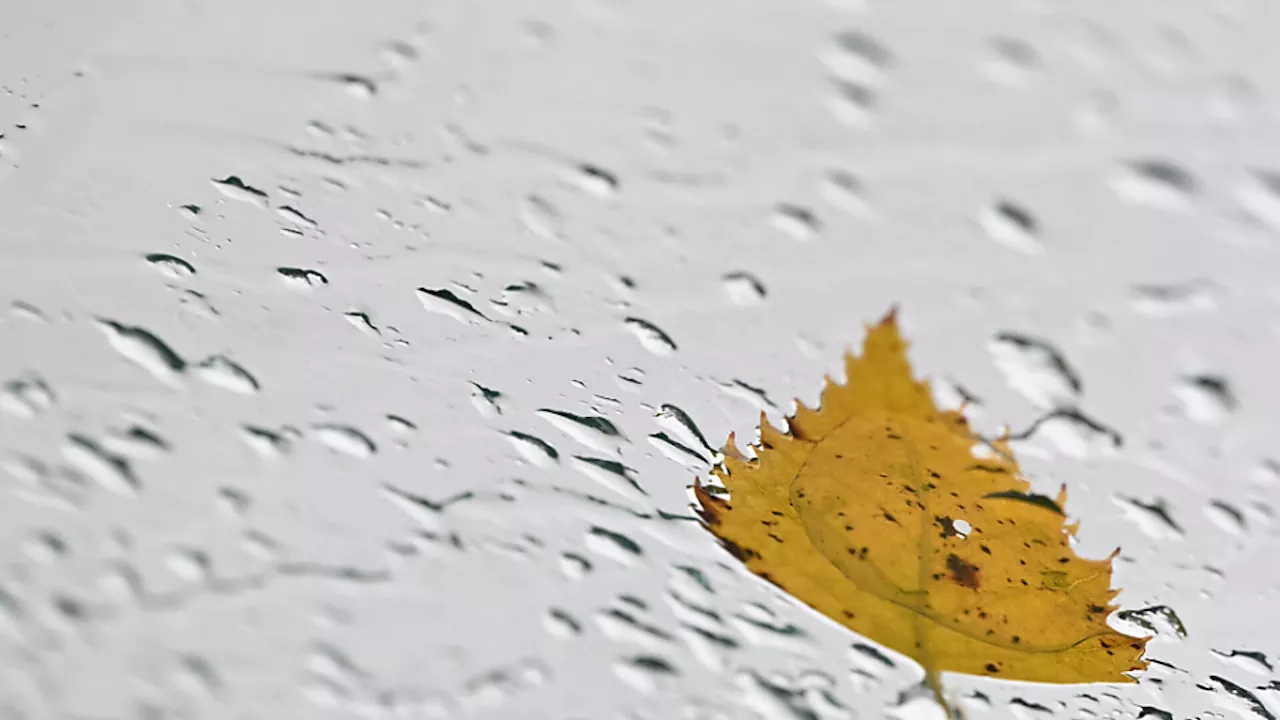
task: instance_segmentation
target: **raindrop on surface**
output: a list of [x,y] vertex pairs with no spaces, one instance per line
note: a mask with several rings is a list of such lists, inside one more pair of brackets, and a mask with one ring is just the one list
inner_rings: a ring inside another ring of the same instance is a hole
[[160,253],[146,254],[146,261],[159,272],[170,279],[184,279],[197,273],[195,267],[187,261],[172,255]]
[[516,431],[509,431],[506,435],[511,444],[525,461],[539,467],[549,467],[559,463],[559,453],[554,447],[536,436]]
[[498,391],[472,382],[471,402],[482,417],[491,418],[503,414],[505,402],[504,395]]
[[558,410],[544,408],[538,410],[537,414],[565,435],[591,449],[608,453],[619,453],[626,439],[611,421],[601,416],[582,416]]
[[1238,186],[1235,191],[1236,200],[1244,212],[1272,230],[1280,231],[1280,173],[1263,170],[1255,170],[1243,181]]
[[727,297],[733,304],[746,306],[758,304],[764,300],[767,294],[765,286],[754,274],[743,271],[736,271],[725,274],[721,278],[722,286]]
[[48,383],[40,376],[28,373],[24,376],[5,382],[0,388],[0,410],[20,418],[28,419],[33,418],[47,410],[55,404],[56,397]]
[[253,375],[240,365],[223,355],[216,355],[205,359],[195,366],[194,374],[202,380],[210,385],[241,394],[251,395],[259,391],[260,385]]
[[360,458],[370,458],[376,453],[377,448],[374,442],[365,434],[351,426],[325,423],[313,426],[313,430],[318,441],[332,450],[351,457]]
[[978,218],[979,225],[989,238],[1009,248],[1029,254],[1043,254],[1044,248],[1039,239],[1039,230],[1038,223],[1033,215],[1023,207],[1006,200],[1002,200],[988,207],[981,212]]
[[828,170],[818,187],[818,192],[822,199],[834,207],[859,217],[871,217],[872,211],[863,182],[853,173],[839,169]]
[[1023,86],[1035,71],[1038,63],[1038,58],[1033,46],[1020,39],[1007,37],[997,37],[991,39],[988,44],[990,55],[981,65],[982,71],[987,78],[998,83],[1013,86]]
[[292,267],[278,267],[277,272],[289,286],[296,289],[305,290],[320,286],[327,285],[329,281],[326,276],[318,271],[309,269]]
[[663,404],[658,413],[654,417],[655,422],[664,430],[672,434],[681,444],[694,448],[700,448],[715,456],[716,451],[709,445],[701,431],[688,413],[682,409],[672,404]]
[[876,92],[866,85],[845,80],[836,79],[831,82],[832,91],[827,100],[828,106],[838,120],[852,127],[861,128],[870,125],[877,111],[878,99]]
[[840,32],[834,37],[832,46],[824,55],[824,62],[833,75],[848,80],[875,83],[882,82],[893,61],[892,55],[886,47],[873,37],[857,30]]
[[615,461],[581,456],[572,456],[571,466],[593,481],[634,503],[641,504],[646,502],[646,493],[634,478],[631,469]]
[[1130,294],[1130,306],[1136,313],[1153,317],[1175,317],[1198,312],[1207,312],[1217,309],[1223,289],[1218,285],[1206,280],[1192,280],[1181,283],[1159,284],[1146,284],[1134,286]]
[[672,355],[678,348],[669,335],[652,323],[641,318],[629,317],[624,320],[625,325],[639,341],[644,348],[655,355],[664,357]]
[[564,232],[565,218],[559,209],[549,200],[539,195],[527,195],[522,201],[520,207],[520,216],[526,227],[535,235],[551,241],[564,242]]
[[791,204],[781,204],[776,206],[770,221],[773,227],[791,239],[798,241],[805,241],[813,239],[821,230],[821,224],[814,212],[808,208]]
[[1178,211],[1187,209],[1198,190],[1198,182],[1190,172],[1178,164],[1167,160],[1145,159],[1126,163],[1115,172],[1111,181],[1111,187],[1121,199],[1134,204],[1172,211]]
[[1184,530],[1172,517],[1166,501],[1158,498],[1150,503],[1133,497],[1117,494],[1113,499],[1124,513],[1125,517],[1136,525],[1148,537],[1158,540],[1173,540],[1182,538],[1185,534]]
[[144,328],[126,325],[107,319],[99,319],[98,324],[108,338],[109,345],[123,357],[145,370],[155,378],[171,386],[179,386],[179,376],[186,368],[186,362],[161,339]]
[[469,302],[459,297],[449,289],[431,289],[423,287],[418,287],[416,293],[424,308],[431,312],[445,315],[453,318],[465,324],[478,324],[478,321],[488,321],[488,318],[481,313]]
[[1184,416],[1197,423],[1208,425],[1215,425],[1224,422],[1236,409],[1237,401],[1228,381],[1224,377],[1213,375],[1192,375],[1181,379],[1174,386],[1172,391]]
[[595,554],[625,566],[636,566],[643,555],[643,551],[640,545],[629,537],[621,533],[597,526],[592,526],[587,532],[584,539],[587,548]]
[[997,368],[1001,371],[1010,387],[1038,407],[1053,407],[1074,401],[1082,389],[1081,380],[1059,349],[1043,340],[1012,332],[1003,332],[996,335],[990,347]]
[[239,176],[231,175],[221,179],[212,179],[211,183],[227,198],[252,204],[264,208],[268,206],[268,195],[263,191],[245,183]]
[[61,454],[67,462],[106,489],[124,497],[135,497],[140,488],[140,482],[133,472],[131,466],[127,460],[106,450],[102,445],[87,436],[70,433],[61,447]]

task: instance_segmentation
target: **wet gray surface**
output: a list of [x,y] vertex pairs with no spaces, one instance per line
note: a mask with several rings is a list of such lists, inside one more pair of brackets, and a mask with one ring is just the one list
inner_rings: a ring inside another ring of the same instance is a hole
[[1280,494],[1277,271],[1280,195],[1276,10],[1263,2],[1005,3],[763,2],[212,2],[142,0],[15,7],[0,36],[0,718],[926,718],[914,664],[819,617],[745,571],[690,519],[688,490],[730,431],[750,439],[760,410],[780,423],[797,396],[809,404],[869,323],[898,303],[916,365],[950,406],[966,398],[982,431],[1034,429],[1016,448],[1038,489],[1067,485],[1085,556],[1122,548],[1115,577],[1133,629],[1156,633],[1148,655],[1160,662],[1135,686],[1025,686],[954,675],[946,682],[975,718],[1273,717],[1279,710],[1275,504]]

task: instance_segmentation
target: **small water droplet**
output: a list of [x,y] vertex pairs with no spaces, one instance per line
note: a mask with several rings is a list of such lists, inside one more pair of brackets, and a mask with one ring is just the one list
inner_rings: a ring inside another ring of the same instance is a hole
[[1266,170],[1254,170],[1237,187],[1235,191],[1236,201],[1244,212],[1270,229],[1280,231],[1280,173]]
[[657,356],[669,356],[677,350],[677,346],[670,336],[651,322],[635,317],[629,317],[624,320],[624,324],[640,342],[645,349]]
[[1198,183],[1195,177],[1185,168],[1171,161],[1156,159],[1145,159],[1128,162],[1117,170],[1111,182],[1112,188],[1121,199],[1134,204],[1172,211],[1184,210],[1189,207],[1194,196],[1198,191]]
[[423,287],[418,287],[416,293],[425,310],[446,315],[466,324],[476,324],[480,321],[488,322],[488,318],[481,313],[469,302],[459,297],[448,289],[431,289]]
[[564,231],[565,219],[562,213],[551,201],[540,195],[533,194],[525,197],[522,201],[520,207],[520,216],[526,227],[535,235],[551,241],[564,242]]
[[250,425],[244,425],[242,431],[244,440],[250,447],[261,456],[273,458],[288,454],[292,448],[293,442],[299,438],[301,433],[289,427],[281,431]]
[[990,347],[996,366],[1003,374],[1009,386],[1038,407],[1052,407],[1074,401],[1081,391],[1082,385],[1080,378],[1060,351],[1046,341],[1013,332],[1003,332],[996,335]]
[[140,488],[140,482],[133,472],[130,464],[126,459],[110,452],[96,441],[84,435],[70,433],[61,447],[61,454],[67,462],[106,489],[126,497],[135,497]]
[[1132,288],[1130,298],[1130,307],[1139,314],[1155,317],[1174,317],[1199,312],[1211,311],[1217,309],[1222,287],[1207,280],[1192,280],[1181,283],[1139,285]]
[[146,256],[147,262],[161,274],[172,279],[183,279],[191,276],[196,273],[195,267],[187,261],[172,255],[160,253],[153,253]]
[[878,100],[876,92],[867,85],[846,80],[834,79],[831,82],[831,92],[827,98],[827,104],[836,119],[854,128],[864,128],[871,124],[877,112]]
[[892,55],[884,45],[874,38],[860,31],[852,30],[836,34],[831,47],[823,56],[824,62],[833,75],[843,79],[858,82],[878,83],[882,82],[893,61]]
[[1038,58],[1033,46],[1020,39],[1008,37],[995,37],[988,42],[989,55],[982,63],[981,68],[984,75],[992,81],[1003,85],[1016,86],[1025,85],[1036,69]]
[[867,218],[873,215],[864,184],[860,178],[848,171],[839,169],[832,169],[827,171],[818,187],[819,195],[828,203],[836,208],[859,217]]
[[646,493],[632,475],[631,469],[615,461],[583,456],[572,456],[571,466],[595,482],[634,503],[641,504],[646,503]]
[[1034,216],[1023,207],[1008,200],[1001,200],[986,208],[979,214],[978,223],[989,238],[1009,248],[1029,254],[1040,254],[1044,252],[1044,247],[1040,241],[1038,223]]
[[365,434],[351,426],[326,423],[314,425],[312,429],[315,433],[318,440],[327,447],[342,454],[357,458],[368,458],[374,455],[377,449],[375,443]]
[[584,540],[587,548],[593,553],[626,566],[635,566],[643,555],[643,551],[640,545],[629,537],[621,533],[597,526],[593,526],[586,532]]
[[539,467],[549,467],[559,463],[559,453],[554,447],[536,436],[516,431],[511,431],[506,434],[511,444],[525,461]]
[[618,453],[626,439],[612,422],[602,416],[582,416],[562,411],[546,408],[538,409],[537,414],[562,433],[593,450],[604,452]]
[[48,383],[38,375],[31,373],[4,383],[0,388],[0,411],[6,412],[17,417],[28,419],[33,418],[47,410],[55,404],[56,397]]
[[98,319],[99,326],[106,335],[110,346],[123,357],[145,370],[156,379],[175,387],[179,385],[179,377],[186,367],[186,362],[161,339],[144,328],[126,325],[107,319]]
[[767,294],[765,286],[754,274],[743,271],[735,271],[723,275],[721,279],[723,289],[730,301],[737,305],[751,305],[758,304],[764,300]]
[[821,223],[815,213],[808,208],[796,205],[783,203],[775,207],[770,221],[773,227],[791,239],[798,241],[805,241],[813,239],[821,230]]
[[1180,539],[1185,533],[1179,524],[1172,518],[1167,502],[1160,498],[1147,502],[1130,496],[1116,495],[1114,500],[1124,513],[1125,517],[1136,525],[1148,537],[1158,540],[1169,540]]
[[330,282],[325,275],[316,270],[292,267],[278,267],[277,272],[288,286],[296,289],[305,290],[320,286],[326,285]]
[[471,396],[472,404],[483,417],[490,418],[503,414],[505,402],[505,397],[501,392],[472,382],[471,384],[473,389]]
[[195,374],[202,380],[210,385],[241,394],[253,394],[259,391],[260,385],[254,376],[242,366],[223,355],[215,355],[204,360],[195,366]]
[[1199,374],[1182,378],[1174,386],[1173,393],[1184,416],[1197,423],[1208,425],[1215,425],[1224,422],[1235,410],[1238,404],[1228,381],[1223,376]]
[[211,182],[218,191],[227,198],[252,204],[266,209],[268,202],[268,195],[263,191],[245,183],[239,176],[231,175],[221,179],[212,179]]

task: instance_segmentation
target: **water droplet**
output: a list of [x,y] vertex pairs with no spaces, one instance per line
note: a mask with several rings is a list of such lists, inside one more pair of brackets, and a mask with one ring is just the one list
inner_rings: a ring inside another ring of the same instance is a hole
[[656,656],[641,655],[634,657],[620,659],[614,663],[613,670],[619,680],[641,693],[651,694],[659,691],[665,681],[678,677],[679,673],[669,661]]
[[140,482],[126,459],[110,452],[97,442],[82,434],[70,433],[61,447],[61,454],[67,462],[106,489],[126,497],[134,497],[140,489]]
[[1123,510],[1125,517],[1136,525],[1148,537],[1158,540],[1169,540],[1180,539],[1186,533],[1172,517],[1165,499],[1158,498],[1151,502],[1146,502],[1136,498],[1118,494],[1114,498],[1117,505]]
[[1114,175],[1111,184],[1112,188],[1122,200],[1135,204],[1171,211],[1185,210],[1198,190],[1198,182],[1189,171],[1172,161],[1152,159],[1131,161],[1119,168]]
[[316,437],[322,444],[331,449],[342,454],[357,458],[368,458],[376,453],[376,445],[370,438],[360,431],[350,426],[326,423],[312,426]]
[[146,256],[147,262],[161,274],[172,279],[183,279],[194,275],[196,271],[193,265],[187,261],[172,255],[160,253],[153,253]]
[[805,241],[813,239],[821,230],[821,224],[814,212],[807,208],[790,204],[781,204],[775,207],[771,220],[772,226],[792,240]]
[[186,367],[186,362],[162,340],[144,328],[126,325],[107,319],[99,319],[98,324],[106,335],[110,346],[123,357],[145,370],[156,379],[175,387],[179,385],[179,377]]
[[239,176],[231,175],[221,179],[212,179],[211,182],[218,191],[227,198],[252,204],[266,209],[268,202],[268,195],[263,191],[245,183]]
[[674,353],[677,349],[675,342],[662,330],[655,325],[645,320],[634,317],[624,319],[624,324],[640,342],[645,349],[658,356],[668,356]]
[[572,467],[602,486],[635,503],[645,503],[647,494],[633,477],[629,468],[615,461],[574,455],[571,460]]
[[102,446],[111,452],[131,459],[148,460],[153,460],[167,454],[172,449],[169,443],[153,431],[138,425],[133,425],[124,430],[111,430],[102,441]]
[[48,384],[41,376],[30,374],[5,382],[0,388],[0,410],[21,418],[30,419],[44,412],[55,404],[57,398]]
[[1264,704],[1249,690],[1227,679],[1217,675],[1210,675],[1209,679],[1221,689],[1223,693],[1215,693],[1215,704],[1243,717],[1255,716],[1267,720],[1277,720],[1276,716],[1270,712]]
[[1174,317],[1199,312],[1213,311],[1217,308],[1222,288],[1211,281],[1198,279],[1182,283],[1137,285],[1131,290],[1130,307],[1139,314],[1155,317]]
[[195,374],[202,380],[210,385],[241,394],[253,394],[259,391],[260,385],[253,375],[240,365],[223,355],[216,355],[208,358],[199,363],[195,368]]
[[988,207],[981,212],[978,219],[979,225],[989,238],[1009,248],[1029,254],[1040,254],[1044,252],[1044,248],[1040,241],[1038,223],[1033,215],[1021,206],[1006,200],[1002,200]]
[[587,532],[584,539],[587,549],[596,554],[626,566],[635,566],[643,555],[643,551],[640,545],[624,534],[593,525]]
[[887,48],[876,39],[860,31],[850,30],[836,34],[831,49],[824,54],[824,62],[833,75],[843,79],[858,82],[879,83],[883,81],[893,59]]
[[1236,409],[1237,401],[1228,381],[1223,377],[1215,375],[1193,375],[1183,378],[1174,385],[1173,393],[1178,402],[1182,413],[1189,419],[1195,422],[1207,425],[1215,425],[1224,422]]
[[511,431],[505,434],[512,445],[524,460],[538,467],[551,467],[559,462],[559,452],[548,443],[535,436],[515,431]]
[[764,284],[753,274],[743,271],[735,271],[723,275],[721,279],[724,292],[731,302],[737,305],[751,305],[758,304],[763,301],[767,293]]
[[255,452],[264,457],[279,457],[289,453],[293,444],[301,434],[291,427],[281,431],[250,425],[244,425],[242,431],[244,440]]
[[990,347],[997,368],[1001,371],[1010,387],[1038,407],[1051,407],[1075,401],[1083,386],[1078,375],[1071,367],[1062,353],[1048,342],[1017,333],[1003,332],[996,335]]
[[1033,46],[1021,39],[1006,37],[996,37],[989,41],[989,56],[982,64],[981,68],[984,75],[993,82],[1011,86],[1021,86],[1025,84],[1036,69],[1038,58]]
[[1122,446],[1122,438],[1119,432],[1093,419],[1074,409],[1060,409],[1051,412],[1038,419],[1031,428],[1017,437],[1043,437],[1051,443],[1058,452],[1069,457],[1080,458],[1111,455]]
[[598,198],[605,199],[614,197],[619,189],[619,180],[615,174],[596,165],[584,163],[576,166],[573,170],[571,177],[573,184],[583,191]]
[[1280,230],[1280,173],[1264,170],[1255,170],[1235,189],[1235,197],[1241,208],[1248,215],[1272,230]]
[[581,624],[567,611],[560,608],[551,608],[544,617],[544,626],[549,633],[558,637],[572,637],[581,634]]
[[577,581],[583,579],[593,568],[591,562],[580,555],[570,552],[564,552],[560,558],[560,567],[562,572],[571,580]]
[[672,434],[674,438],[684,445],[704,450],[714,456],[717,452],[711,447],[690,415],[682,409],[672,404],[663,404],[654,416],[655,423],[664,430]]
[[535,235],[551,241],[564,242],[564,231],[565,219],[560,210],[549,200],[539,195],[527,195],[520,204],[520,216],[526,227]]
[[839,169],[833,169],[826,172],[818,188],[819,195],[828,203],[836,208],[859,217],[871,217],[873,213],[868,200],[864,183],[853,173]]
[[705,468],[709,461],[694,450],[670,437],[665,433],[659,432],[649,436],[650,443],[669,459],[684,466],[692,468]]
[[472,382],[473,391],[471,395],[472,404],[483,417],[490,418],[503,414],[503,407],[505,403],[504,396],[501,392],[480,385]]
[[1256,651],[1235,649],[1226,651],[1211,649],[1211,653],[1225,663],[1265,677],[1270,675],[1275,669],[1264,653]]
[[863,128],[869,125],[874,118],[877,110],[878,98],[874,90],[866,85],[845,80],[836,79],[831,82],[832,91],[827,100],[827,105],[838,120],[854,128]]
[[419,299],[425,309],[432,312],[446,315],[466,324],[478,324],[478,320],[488,322],[488,318],[481,313],[469,302],[459,297],[447,289],[431,289],[420,287],[416,291]]
[[1214,499],[1205,508],[1206,517],[1217,527],[1227,533],[1238,536],[1245,534],[1247,527],[1245,516],[1243,512],[1226,501]]
[[289,221],[289,222],[307,227],[314,228],[318,227],[318,223],[313,219],[307,216],[292,206],[284,205],[277,208],[277,214]]
[[562,433],[587,447],[600,452],[619,453],[622,445],[626,439],[613,423],[601,416],[582,416],[562,411],[546,408],[538,409],[537,414]]
[[318,271],[310,269],[291,267],[278,267],[277,272],[289,286],[296,289],[305,290],[320,286],[327,285],[329,282],[326,276]]

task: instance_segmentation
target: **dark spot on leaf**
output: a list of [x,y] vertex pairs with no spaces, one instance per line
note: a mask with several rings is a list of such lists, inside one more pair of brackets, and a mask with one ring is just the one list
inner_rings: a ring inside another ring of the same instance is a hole
[[946,559],[946,568],[951,574],[951,580],[960,586],[975,590],[980,588],[979,567],[967,562],[952,552]]
[[1057,502],[1047,496],[1031,493],[1025,493],[1013,490],[1008,490],[985,495],[984,498],[1004,499],[1021,502],[1049,510],[1061,516],[1066,516]]
[[999,671],[999,669],[996,665],[992,663],[988,663],[985,667],[986,671],[991,673],[995,673]]
[[992,555],[991,551],[989,547],[985,545],[980,545],[980,547],[981,551],[988,555]]

